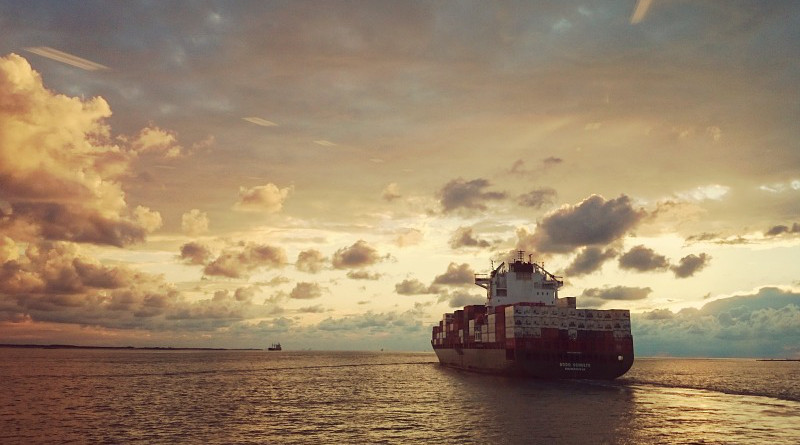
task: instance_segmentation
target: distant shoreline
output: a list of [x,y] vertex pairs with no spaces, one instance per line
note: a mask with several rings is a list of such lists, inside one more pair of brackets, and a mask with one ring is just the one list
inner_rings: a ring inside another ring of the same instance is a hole
[[27,344],[0,344],[0,348],[42,349],[85,349],[108,350],[134,350],[157,351],[181,351],[185,350],[190,351],[261,351],[266,349],[252,348],[221,348],[199,347],[144,347],[122,346],[86,346],[76,345],[54,344],[47,345]]
[[796,361],[800,362],[800,359],[791,359],[785,358],[783,359],[756,359],[756,361],[789,361],[793,362]]

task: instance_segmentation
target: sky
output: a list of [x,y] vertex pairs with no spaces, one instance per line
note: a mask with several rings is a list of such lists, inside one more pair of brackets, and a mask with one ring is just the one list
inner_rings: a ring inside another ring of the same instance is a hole
[[631,309],[636,354],[640,356],[800,357],[800,2],[621,1],[603,2],[368,1],[116,2],[2,0],[0,12],[0,343],[261,348],[280,341],[286,349],[430,350],[431,329],[445,312],[486,300],[472,278],[522,251],[565,280],[560,296],[577,296],[578,307]]

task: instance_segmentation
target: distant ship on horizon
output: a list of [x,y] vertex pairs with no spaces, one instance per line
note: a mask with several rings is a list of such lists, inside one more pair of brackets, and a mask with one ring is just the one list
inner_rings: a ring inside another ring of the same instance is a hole
[[475,284],[487,290],[487,302],[483,305],[470,305],[451,313],[446,313],[438,325],[433,327],[431,344],[441,364],[467,370],[543,378],[613,379],[625,374],[633,365],[634,355],[629,310],[617,309],[602,310],[590,309],[576,309],[576,297],[558,298],[558,290],[563,284],[562,278],[552,274],[536,263],[524,260],[524,251],[518,251],[518,258],[506,268],[504,262],[488,274],[475,274]]
[[279,343],[273,343],[268,349],[268,351],[281,351],[282,349],[281,344]]

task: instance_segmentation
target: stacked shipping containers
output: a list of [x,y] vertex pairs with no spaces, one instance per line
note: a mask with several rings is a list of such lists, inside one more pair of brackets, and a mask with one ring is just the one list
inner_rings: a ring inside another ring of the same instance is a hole
[[555,339],[612,342],[616,339],[630,338],[630,311],[614,309],[610,310],[575,309],[574,299],[565,304],[553,306],[546,306],[539,303],[520,303],[495,307],[495,313],[487,313],[487,306],[479,305],[467,306],[452,313],[444,314],[442,321],[432,329],[432,342],[434,346],[451,348],[457,346],[461,347],[506,348],[516,348],[520,342],[530,339]]

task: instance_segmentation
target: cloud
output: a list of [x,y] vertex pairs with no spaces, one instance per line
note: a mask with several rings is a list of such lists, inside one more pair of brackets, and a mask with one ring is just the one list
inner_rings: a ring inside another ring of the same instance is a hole
[[209,219],[207,213],[202,212],[198,209],[191,209],[190,211],[183,214],[181,218],[181,227],[183,232],[188,235],[196,236],[207,232],[209,228]]
[[419,244],[423,241],[424,237],[422,232],[417,229],[409,228],[400,230],[397,235],[394,239],[394,242],[397,246],[402,247],[410,246]]
[[106,66],[65,52],[48,47],[29,47],[24,49],[38,55],[70,65],[85,70],[90,71],[105,70],[110,69]]
[[278,268],[283,266],[287,261],[286,253],[282,248],[252,243],[248,243],[241,246],[241,250],[232,249],[228,249],[224,251],[204,268],[204,273],[208,275],[223,276],[233,278],[241,278],[248,272],[264,267]]
[[506,198],[506,194],[502,192],[483,191],[490,186],[489,181],[480,178],[469,181],[465,181],[460,178],[451,181],[444,185],[438,193],[443,212],[447,213],[458,209],[475,210],[486,210],[485,201],[501,200]]
[[602,196],[593,195],[576,205],[572,206],[568,205],[550,213],[539,223],[533,236],[533,243],[538,251],[545,252],[568,253],[580,247],[589,246],[605,245],[617,240],[638,224],[646,214],[643,210],[634,209],[628,197],[624,195],[612,200],[605,200]]
[[465,286],[474,285],[474,272],[469,265],[465,263],[458,265],[452,262],[448,266],[448,268],[446,272],[440,275],[436,276],[432,285],[461,286]]
[[119,147],[112,142],[111,131],[105,120],[112,114],[109,105],[101,97],[85,100],[55,94],[45,88],[40,77],[22,57],[12,54],[0,59],[0,171],[0,202],[4,202],[0,227],[7,235],[19,240],[47,239],[122,246],[144,240],[146,233],[158,223],[158,218],[153,210],[129,211],[119,179],[128,172],[135,153],[132,148]]
[[636,6],[630,17],[630,24],[637,24],[644,20],[652,4],[652,0],[637,0]]
[[700,255],[691,254],[680,259],[679,264],[670,268],[672,270],[677,278],[685,278],[693,276],[697,272],[701,270],[709,264],[711,257],[704,253],[698,254]]
[[459,227],[453,234],[450,239],[450,244],[451,248],[456,249],[463,247],[476,247],[483,248],[490,247],[491,244],[487,241],[478,239],[473,236],[473,229],[469,227]]
[[619,261],[619,266],[624,269],[632,269],[642,272],[664,270],[669,267],[669,262],[664,256],[656,254],[653,250],[642,245],[639,245],[632,248],[627,252],[620,256]]
[[665,308],[632,315],[632,326],[637,352],[642,355],[698,356],[709,357],[800,357],[800,295],[795,291],[774,287],[764,287],[753,293],[723,298],[707,303],[700,309],[687,308],[674,313]]
[[525,161],[521,159],[516,160],[509,169],[509,173],[514,175],[527,176],[538,175],[544,172],[548,169],[565,162],[560,158],[551,156],[542,160],[541,164],[529,169],[525,167]]
[[569,276],[578,276],[588,274],[600,269],[604,262],[617,256],[619,252],[613,248],[605,249],[597,247],[584,247],[578,254],[570,265],[566,268],[565,273]]
[[487,301],[485,296],[476,295],[463,291],[457,291],[451,294],[447,292],[442,293],[438,298],[438,302],[444,302],[446,301],[451,308],[460,308],[469,305],[474,305],[483,304]]
[[351,246],[346,248],[342,248],[338,250],[333,254],[332,263],[333,267],[337,269],[356,268],[361,268],[372,265],[380,261],[381,258],[375,249],[370,246],[363,240],[359,240]]
[[291,291],[289,295],[290,299],[313,299],[318,298],[322,296],[322,289],[317,283],[307,282],[298,282],[295,286]]
[[433,286],[427,286],[417,279],[406,279],[395,285],[395,292],[401,295],[417,295],[438,293],[438,289]]
[[384,189],[382,193],[382,198],[387,201],[391,202],[398,199],[402,197],[402,195],[399,190],[399,187],[397,183],[389,183]]
[[211,256],[211,253],[206,246],[196,242],[190,242],[181,246],[179,257],[187,263],[197,265],[204,265]]
[[374,281],[380,279],[381,274],[377,273],[370,273],[364,270],[357,271],[347,271],[347,277],[351,279],[358,280],[369,280]]
[[257,186],[250,188],[240,187],[238,202],[234,205],[234,209],[242,211],[251,211],[271,213],[275,213],[280,211],[284,202],[291,190],[291,187],[281,189],[271,183],[261,186]]
[[322,253],[314,249],[308,249],[310,250],[301,251],[298,255],[295,265],[297,270],[313,274],[321,271],[325,266],[327,259]]
[[269,127],[277,126],[279,125],[271,121],[258,117],[245,117],[241,119],[260,126]]
[[148,233],[156,230],[162,226],[162,218],[159,212],[155,211],[143,206],[137,206],[134,212],[134,220]]
[[777,225],[770,228],[764,235],[768,237],[773,237],[782,235],[787,234],[796,234],[800,233],[800,224],[794,222],[791,227],[784,225]]
[[614,287],[594,288],[585,289],[582,293],[578,301],[583,301],[585,305],[597,307],[602,305],[610,301],[632,301],[645,299],[653,290],[649,287],[637,287],[615,286]]
[[517,198],[517,203],[522,206],[540,209],[545,206],[553,203],[557,193],[554,189],[545,187],[533,190],[525,194],[521,195]]
[[177,138],[174,132],[167,131],[156,127],[147,127],[142,129],[138,135],[130,143],[132,149],[138,154],[155,154],[168,159],[173,159],[181,156],[183,148],[177,144]]
[[722,200],[730,191],[730,187],[718,184],[712,184],[704,186],[700,186],[688,191],[680,192],[676,194],[679,198],[687,201],[700,202],[709,200],[716,201]]

